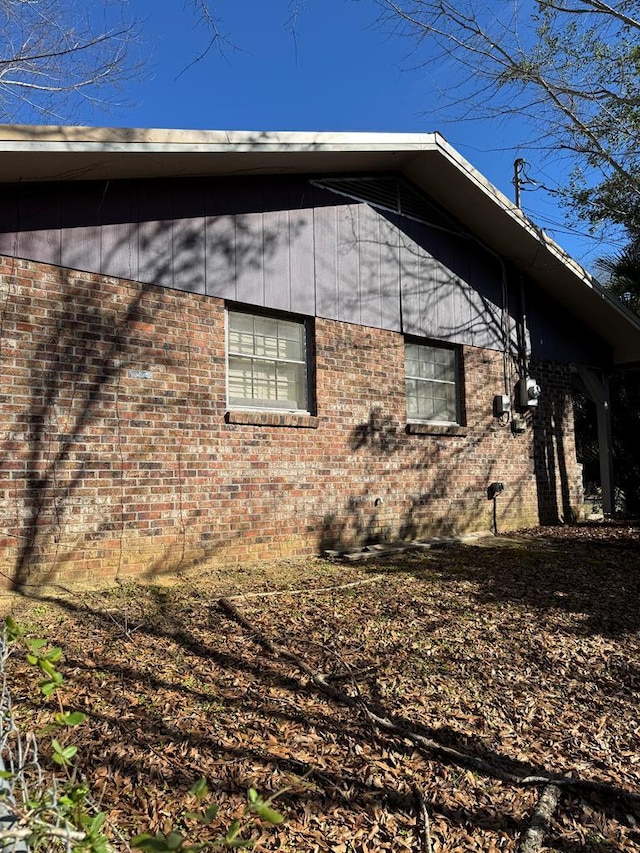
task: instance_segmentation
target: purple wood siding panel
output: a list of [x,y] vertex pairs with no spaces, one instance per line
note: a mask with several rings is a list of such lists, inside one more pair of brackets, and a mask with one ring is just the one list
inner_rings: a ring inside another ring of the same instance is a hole
[[318,316],[330,319],[337,319],[338,291],[338,268],[337,249],[338,245],[337,226],[337,213],[336,208],[330,206],[314,207],[313,214],[314,249],[315,285],[316,304],[315,312]]
[[263,212],[256,213],[240,213],[235,218],[235,264],[236,292],[238,301],[257,306],[264,306],[264,266],[263,243],[264,235]]
[[365,325],[379,328],[381,324],[382,254],[380,231],[380,215],[369,206],[360,207],[359,226],[359,288],[360,322]]
[[60,228],[40,231],[20,231],[16,236],[14,246],[16,257],[28,259],[35,259],[41,262],[61,266],[61,232]]
[[[0,251],[9,255],[195,292],[253,305],[379,327],[418,336],[502,349],[502,267],[498,259],[469,238],[374,209],[310,185],[303,177],[210,180],[156,181],[5,186],[0,214]],[[536,356],[588,362],[595,346],[570,315],[548,310],[549,300],[531,289],[530,302],[531,347]],[[510,315],[520,312],[516,278],[509,291]],[[509,327],[514,338],[515,321],[510,318]]]
[[62,198],[61,211],[61,265],[68,268],[89,271],[101,270],[101,206],[104,189],[101,185],[91,184],[86,188],[80,187],[74,192],[70,192]]
[[336,314],[336,319],[348,322],[360,323],[359,282],[359,204],[352,204],[339,206],[336,212],[337,224],[337,286],[338,298]]
[[137,230],[139,266],[139,278],[140,282],[169,287],[173,287],[173,253],[172,248],[173,235],[172,223],[170,219],[163,220],[141,221]]
[[188,184],[184,186],[174,184],[172,196],[173,246],[173,286],[177,289],[189,292],[205,294],[205,199],[204,188],[196,184]]
[[295,203],[293,199],[290,185],[286,182],[266,189],[263,195],[263,216],[264,304],[280,310],[291,311],[291,256],[290,209]]
[[139,280],[138,229],[138,205],[137,194],[124,188],[116,183],[111,183],[104,195],[101,211],[102,226],[101,231],[101,272],[111,276],[134,280]]
[[264,287],[264,304],[273,308],[287,311],[291,311],[291,275],[290,252],[289,211],[278,209],[264,212],[262,221],[263,227]]
[[138,263],[138,223],[125,223],[119,224],[103,225],[101,229],[101,272],[106,275],[133,280],[139,280]]
[[61,265],[66,268],[88,271],[102,271],[101,264],[101,229],[99,225],[90,225],[72,228],[63,228],[60,233],[61,239]]
[[402,292],[404,331],[408,334],[473,345],[501,349],[500,319],[502,298],[501,287],[501,270],[497,262],[478,245],[466,238],[413,223],[399,224],[401,247]]
[[215,185],[205,188],[205,292],[209,295],[231,300],[237,300],[235,257],[236,247],[235,212],[235,196],[228,188]]
[[0,253],[11,256],[16,256],[18,225],[18,202],[16,196],[10,196],[4,200],[0,206]]
[[248,185],[239,190],[235,208],[235,263],[236,291],[238,301],[261,307],[265,305],[264,296],[264,233],[263,210],[263,188],[259,185]]
[[231,215],[205,216],[205,278],[207,295],[233,300],[237,300],[236,274],[235,263],[235,217]]
[[567,362],[572,361],[588,365],[609,364],[611,360],[611,351],[609,346],[595,336],[562,306],[555,303],[547,296],[528,284],[526,288],[526,308],[530,334],[531,353],[534,357]]
[[173,219],[173,277],[174,287],[184,291],[205,294],[205,231],[204,216],[185,219]]
[[61,202],[58,196],[40,193],[30,189],[18,194],[18,226],[19,230],[15,244],[17,256],[29,259],[35,259],[56,265],[61,264]]
[[[422,250],[408,235],[398,231],[400,242],[399,250],[401,285],[402,331],[411,335],[427,335],[428,333],[422,322],[422,318],[425,311],[421,306],[421,284],[423,276],[422,263]],[[425,286],[425,300],[429,293]],[[429,316],[428,305],[425,314]]]
[[139,193],[138,206],[140,223],[138,231],[139,277],[141,282],[170,287],[174,287],[173,272],[173,229],[172,222],[173,208],[170,189],[153,184],[147,187],[145,191]]
[[381,256],[381,305],[380,324],[381,328],[399,331],[402,327],[400,308],[400,289],[401,271],[400,248],[400,232],[383,217],[379,217]]
[[473,242],[471,242],[465,256],[460,256],[458,263],[464,264],[463,272],[465,276],[464,291],[467,313],[466,327],[461,320],[462,330],[460,342],[467,342],[477,346],[503,350],[502,314],[503,292],[502,282],[504,270],[499,261]]
[[291,308],[294,312],[314,316],[316,308],[315,256],[314,223],[314,212],[312,208],[299,208],[291,210],[289,223],[291,290]]

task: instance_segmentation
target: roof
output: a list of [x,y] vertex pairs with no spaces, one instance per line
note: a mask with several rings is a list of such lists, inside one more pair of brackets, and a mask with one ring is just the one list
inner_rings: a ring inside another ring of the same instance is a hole
[[4,125],[0,129],[0,182],[60,181],[168,177],[224,176],[262,174],[299,174],[312,175],[399,172],[423,190],[494,251],[514,265],[612,347],[614,365],[622,366],[640,363],[640,319],[604,291],[593,278],[437,133],[242,132]]

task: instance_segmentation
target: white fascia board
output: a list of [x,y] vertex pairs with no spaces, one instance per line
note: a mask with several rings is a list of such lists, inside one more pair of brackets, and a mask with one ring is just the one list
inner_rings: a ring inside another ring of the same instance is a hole
[[435,146],[436,134],[400,133],[314,132],[214,131],[106,128],[0,125],[0,151],[77,151],[132,152],[138,150],[159,153],[187,152],[262,151],[284,152],[323,151],[398,151],[424,150]]

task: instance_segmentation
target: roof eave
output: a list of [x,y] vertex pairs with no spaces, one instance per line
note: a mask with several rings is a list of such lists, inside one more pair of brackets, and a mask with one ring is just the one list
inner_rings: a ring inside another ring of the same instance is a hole
[[63,127],[3,126],[0,130],[0,182],[27,181],[106,180],[133,178],[219,176],[262,174],[307,174],[390,171],[400,172],[450,211],[461,224],[497,253],[516,266],[554,299],[562,304],[612,347],[614,363],[620,365],[640,361],[640,319],[602,291],[595,280],[437,133],[426,134],[294,132],[286,133]]

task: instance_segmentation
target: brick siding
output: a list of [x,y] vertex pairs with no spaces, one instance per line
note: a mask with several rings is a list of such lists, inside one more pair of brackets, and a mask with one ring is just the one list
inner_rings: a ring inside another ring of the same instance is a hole
[[464,421],[462,429],[406,432],[403,337],[397,333],[316,318],[314,337],[316,410],[308,417],[226,411],[224,303],[218,299],[0,257],[0,361],[2,373],[0,439],[0,536],[4,585],[102,581],[135,573],[150,577],[206,565],[304,553],[380,540],[490,529],[494,520],[486,486],[498,479],[506,486],[497,500],[498,526],[504,530],[564,515],[580,501],[580,472],[575,460],[572,417],[568,404],[569,372],[565,365],[539,365],[537,375],[544,387],[543,403],[524,435],[513,434],[492,415],[493,396],[502,392],[502,354],[465,346],[462,355]]

